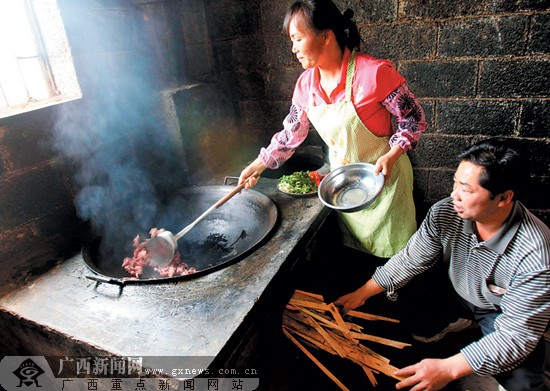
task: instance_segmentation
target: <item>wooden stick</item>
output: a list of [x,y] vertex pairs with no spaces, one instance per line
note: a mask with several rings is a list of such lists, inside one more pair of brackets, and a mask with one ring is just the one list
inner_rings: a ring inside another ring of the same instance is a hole
[[383,356],[375,352],[371,349],[359,343],[355,346],[354,345],[354,350],[359,354],[366,357],[369,360],[374,359],[385,363],[389,363],[391,361],[390,360]]
[[288,326],[282,326],[290,333],[292,333],[299,337],[303,339],[304,342],[308,343],[313,347],[317,349],[323,350],[331,354],[336,355],[337,353],[328,345],[319,341],[318,341],[314,338],[312,338],[308,335],[299,331],[294,330],[287,327]]
[[315,294],[307,292],[300,290],[295,290],[294,295],[304,295],[322,302],[324,302],[324,299],[322,295]]
[[304,321],[307,325],[291,318],[283,319],[283,326],[290,332],[313,344],[318,349],[324,350],[334,355],[339,354],[335,349],[345,350],[345,348],[338,344],[332,345],[328,343],[327,339],[322,336],[319,332],[315,332],[312,328],[315,321],[311,318],[306,318]]
[[373,371],[369,368],[363,365],[360,365],[367,376],[373,387],[374,387],[378,384],[376,379],[374,376]]
[[331,303],[328,307],[330,312],[331,312],[337,324],[349,333],[349,329],[347,325],[341,316],[339,311],[333,303]]
[[330,321],[323,317],[317,314],[306,309],[303,309],[302,312],[318,320],[330,327],[333,328],[340,330],[343,333],[349,333],[349,329],[342,327],[335,323]]
[[346,324],[348,328],[351,331],[362,332],[360,331],[364,328],[361,326],[350,322],[346,322]]
[[339,386],[341,390],[348,391],[350,390],[334,376],[323,364],[319,361],[284,328],[283,329],[283,333],[307,356],[330,378],[333,382]]
[[283,326],[286,326],[289,330],[294,330],[308,336],[310,338],[314,339],[322,344],[324,340],[322,336],[312,330],[311,330],[310,326],[306,324],[296,320],[290,317],[285,317],[283,320]]
[[397,323],[401,322],[399,320],[381,316],[365,313],[353,310],[351,310],[347,312],[348,315],[367,320],[381,320]]
[[292,299],[288,302],[292,305],[296,307],[302,307],[321,310],[324,311],[329,310],[329,306],[327,304],[304,300]]
[[390,346],[401,349],[408,346],[411,346],[411,344],[401,342],[379,337],[361,333],[351,332],[351,336],[359,340],[367,340],[378,343]]
[[299,311],[300,309],[300,308],[293,305],[289,303],[288,303],[285,308],[292,311]]
[[[359,340],[365,340],[399,348],[411,345],[401,342],[362,333],[363,327],[351,322],[345,322],[337,307],[332,303],[326,305],[322,296],[302,291],[296,290],[286,307],[283,316],[283,332],[298,347],[328,376],[343,390],[347,388],[304,347],[301,342],[310,348],[323,350],[331,354],[345,358],[356,364],[360,365],[373,386],[377,384],[374,374],[382,373],[390,377],[401,380],[393,374],[398,369],[389,364],[390,360],[362,344]],[[400,320],[351,310],[348,315],[371,321],[381,320],[398,323]]]
[[388,376],[394,378],[398,380],[403,380],[403,378],[398,377],[393,374],[399,369],[385,362],[377,360],[373,360],[371,356],[363,356],[358,352],[352,352],[348,358],[353,361],[357,360],[370,368],[378,370]]
[[346,350],[332,338],[327,331],[324,330],[315,320],[311,319],[311,322],[313,326],[324,338],[329,345],[337,352],[340,357],[344,358],[346,357],[348,352],[344,351]]

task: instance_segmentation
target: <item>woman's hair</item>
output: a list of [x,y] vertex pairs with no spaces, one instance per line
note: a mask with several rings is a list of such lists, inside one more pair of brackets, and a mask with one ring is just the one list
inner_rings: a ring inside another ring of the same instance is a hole
[[526,167],[522,162],[519,153],[508,145],[508,142],[502,139],[490,139],[475,144],[463,152],[458,156],[461,161],[466,161],[483,168],[479,180],[479,184],[484,188],[490,191],[492,198],[508,190],[512,190],[517,195],[523,184]]
[[342,14],[334,3],[330,0],[307,0],[305,1],[297,1],[290,6],[285,16],[283,27],[284,32],[288,34],[289,25],[294,16],[300,14],[308,25],[317,33],[327,30],[332,30],[336,37],[337,42],[342,50],[346,47],[351,50],[355,49],[359,50],[360,40],[360,36],[355,23],[352,19],[354,14],[352,10],[348,9]]

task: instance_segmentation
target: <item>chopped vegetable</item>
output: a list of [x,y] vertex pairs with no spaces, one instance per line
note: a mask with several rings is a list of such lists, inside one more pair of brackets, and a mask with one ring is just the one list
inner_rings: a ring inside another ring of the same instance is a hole
[[316,171],[310,171],[308,174],[309,178],[314,182],[317,187],[319,187],[321,181],[323,177],[323,176]]
[[316,192],[320,183],[322,176],[318,172],[314,171],[299,171],[292,174],[283,176],[279,179],[278,186],[279,189],[284,192],[294,194],[304,194]]

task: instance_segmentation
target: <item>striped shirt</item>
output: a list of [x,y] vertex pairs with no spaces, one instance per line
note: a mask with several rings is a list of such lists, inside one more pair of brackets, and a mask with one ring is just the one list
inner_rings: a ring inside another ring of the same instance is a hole
[[448,197],[433,205],[418,231],[411,238],[407,246],[374,272],[373,278],[386,292],[387,296],[394,301],[397,297],[395,290],[403,286],[411,279],[429,268],[440,259],[447,263],[449,277],[457,293],[465,300],[479,308],[501,313],[495,321],[495,331],[464,347],[461,351],[472,368],[479,375],[492,375],[513,369],[528,356],[544,333],[550,318],[550,229],[516,200],[512,212],[497,234],[487,241],[479,241],[475,234],[473,222],[461,219],[454,210],[452,198]]

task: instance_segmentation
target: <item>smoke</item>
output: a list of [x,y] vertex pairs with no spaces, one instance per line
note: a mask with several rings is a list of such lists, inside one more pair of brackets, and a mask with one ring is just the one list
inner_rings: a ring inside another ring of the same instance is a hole
[[[126,249],[136,234],[147,235],[150,228],[158,225],[171,192],[185,185],[185,168],[182,156],[181,137],[169,125],[163,112],[163,103],[159,92],[161,64],[149,57],[149,52],[144,50],[131,53],[116,51],[105,53],[105,46],[111,47],[113,41],[127,42],[128,31],[124,23],[107,29],[84,12],[77,16],[77,11],[69,15],[69,42],[77,42],[77,51],[80,55],[75,56],[75,66],[83,94],[82,99],[60,105],[58,119],[53,131],[51,145],[67,163],[73,174],[74,201],[79,217],[89,223],[93,234],[100,236],[104,245]],[[78,32],[87,32],[86,47],[78,43]]]

